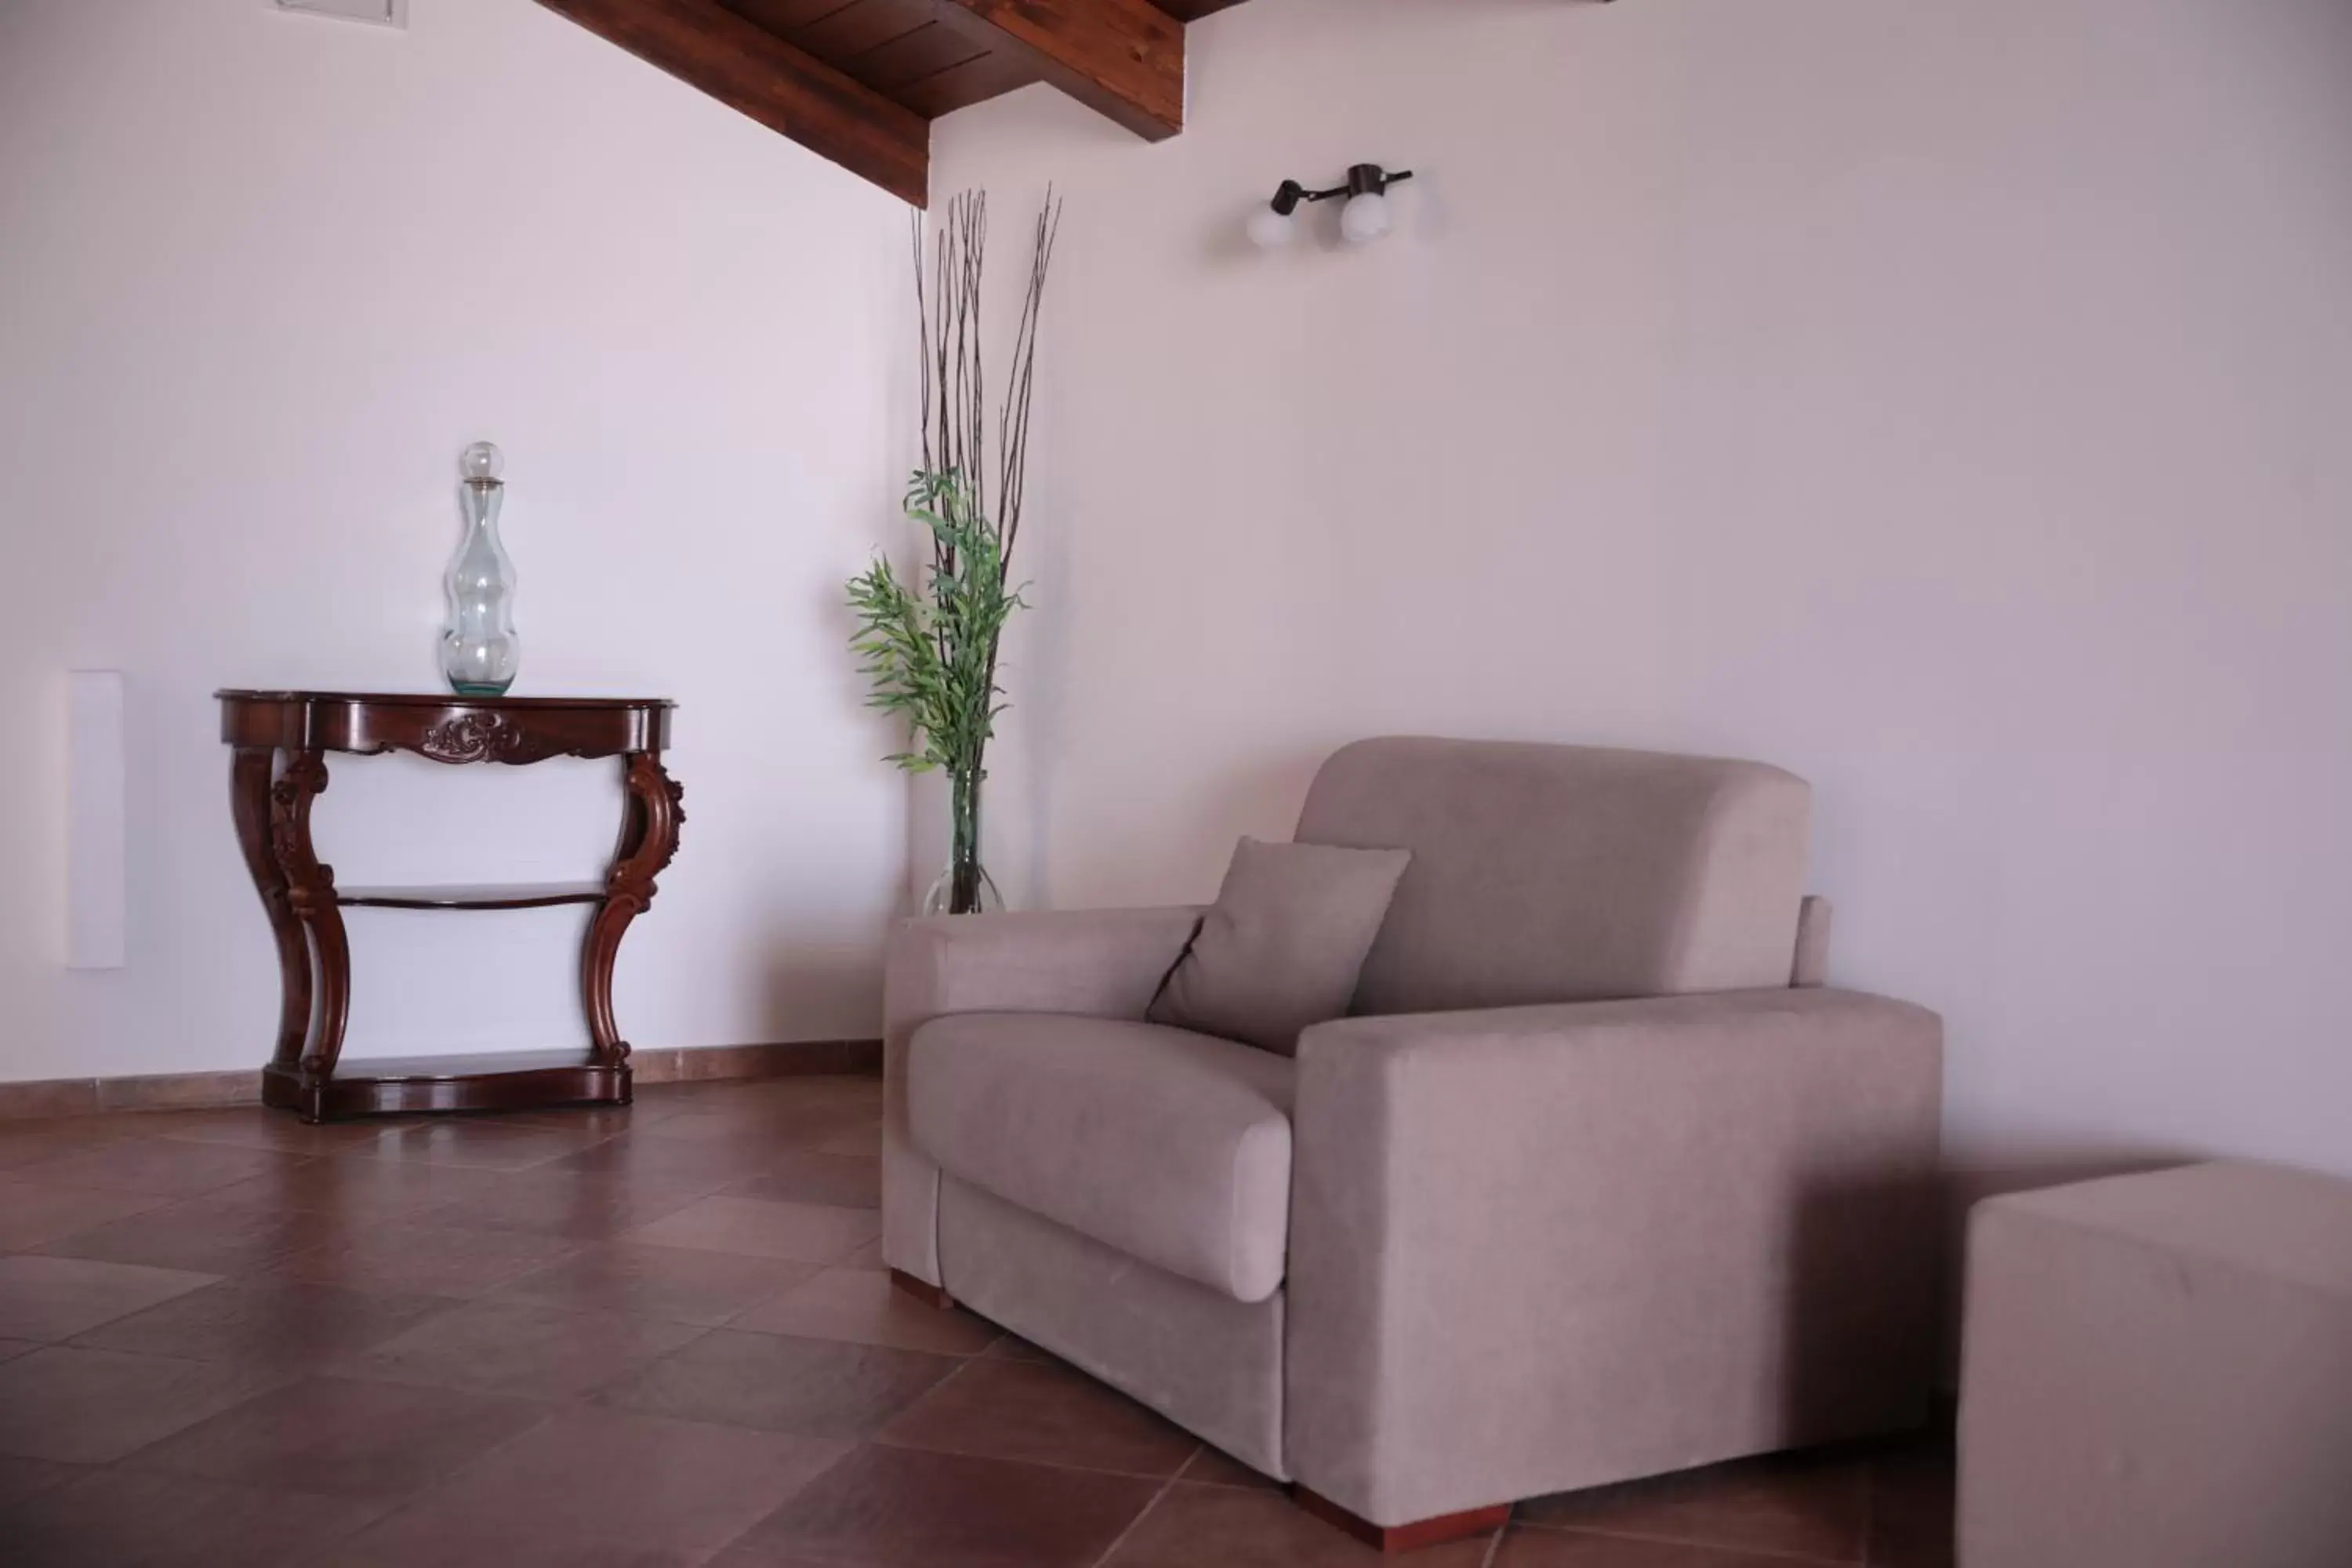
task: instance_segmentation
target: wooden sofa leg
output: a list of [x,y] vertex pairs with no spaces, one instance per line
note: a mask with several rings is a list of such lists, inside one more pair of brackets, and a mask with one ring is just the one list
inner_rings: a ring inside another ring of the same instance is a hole
[[1508,1523],[1512,1505],[1506,1503],[1414,1521],[1398,1526],[1378,1526],[1302,1486],[1293,1487],[1294,1501],[1306,1511],[1388,1554],[1401,1553],[1491,1533]]
[[956,1305],[953,1298],[944,1288],[933,1285],[912,1275],[892,1268],[889,1271],[890,1281],[897,1289],[929,1306],[942,1310],[950,1310]]

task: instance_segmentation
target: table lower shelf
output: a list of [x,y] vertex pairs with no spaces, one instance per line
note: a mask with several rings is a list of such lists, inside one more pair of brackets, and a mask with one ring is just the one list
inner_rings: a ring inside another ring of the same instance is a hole
[[295,1069],[273,1065],[263,1070],[263,1103],[299,1111],[306,1121],[332,1121],[359,1116],[436,1111],[509,1111],[588,1104],[628,1105],[633,1096],[630,1068],[594,1063],[577,1050],[487,1055],[347,1060],[340,1064],[329,1081],[307,1093]]
[[339,906],[415,910],[512,910],[576,904],[603,904],[608,890],[601,882],[569,883],[395,887],[353,887],[336,889],[336,901]]

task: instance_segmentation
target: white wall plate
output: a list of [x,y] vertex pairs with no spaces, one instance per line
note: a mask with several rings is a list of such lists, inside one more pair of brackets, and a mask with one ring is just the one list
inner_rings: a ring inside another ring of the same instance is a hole
[[407,0],[269,0],[275,8],[283,11],[360,21],[402,28],[406,25]]

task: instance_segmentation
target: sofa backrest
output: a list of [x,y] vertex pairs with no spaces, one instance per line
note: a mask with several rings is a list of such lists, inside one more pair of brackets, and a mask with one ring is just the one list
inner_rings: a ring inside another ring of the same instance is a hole
[[1797,776],[1760,763],[1622,750],[1389,737],[1352,743],[1326,761],[1314,780],[1295,837],[1303,843],[1410,848],[1413,854],[1360,978],[1354,1011],[1371,1014],[1462,1009],[1788,985],[1798,926],[1808,844],[1810,786]]

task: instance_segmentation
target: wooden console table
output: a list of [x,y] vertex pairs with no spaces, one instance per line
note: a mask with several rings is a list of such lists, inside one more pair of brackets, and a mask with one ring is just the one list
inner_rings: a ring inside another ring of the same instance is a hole
[[[281,973],[281,1011],[276,1049],[263,1077],[263,1101],[314,1122],[344,1116],[424,1110],[514,1110],[572,1103],[627,1104],[631,1098],[630,1047],[615,1027],[610,990],[618,944],[633,919],[648,907],[677,846],[682,792],[661,765],[674,704],[655,699],[475,698],[229,689],[221,691],[223,741],[233,747],[232,806],[241,848],[275,934]],[[602,883],[510,887],[336,888],[331,868],[317,859],[310,833],[311,805],[328,784],[325,753],[377,754],[399,750],[440,763],[528,764],[560,755],[621,759],[626,799],[615,859]],[[341,910],[347,907],[476,910],[560,906],[595,905],[582,954],[581,987],[591,1042],[587,1051],[375,1062],[358,1076],[337,1073],[350,1005],[349,952]]]

